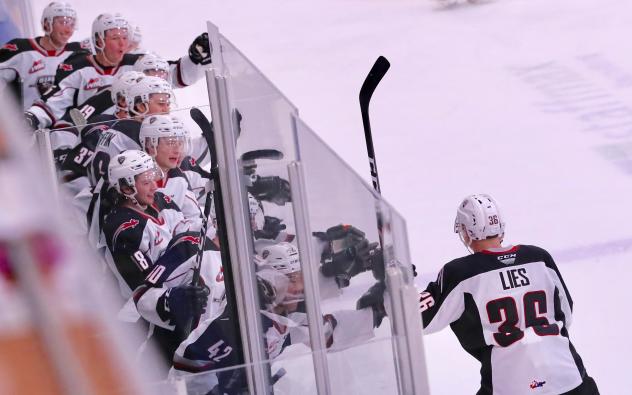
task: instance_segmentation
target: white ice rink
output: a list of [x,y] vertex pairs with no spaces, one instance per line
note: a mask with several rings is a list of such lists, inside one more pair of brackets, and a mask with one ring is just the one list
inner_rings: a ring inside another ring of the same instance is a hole
[[[385,55],[393,66],[374,95],[371,112],[378,167],[384,196],[407,218],[412,256],[421,273],[421,287],[444,263],[466,252],[452,229],[456,206],[466,194],[488,191],[500,201],[508,224],[506,242],[539,245],[553,252],[575,302],[574,322],[570,329],[571,338],[603,394],[632,393],[627,379],[632,371],[632,347],[627,338],[632,320],[628,303],[632,265],[632,23],[632,2],[620,0],[502,0],[444,7],[428,0],[382,0],[256,1],[184,0],[174,1],[110,0],[106,2],[75,0],[80,21],[76,39],[87,37],[92,19],[99,13],[120,11],[142,26],[145,46],[171,59],[182,55],[209,18],[297,105],[303,119],[368,181],[369,173],[357,95],[362,82],[377,55]],[[474,394],[479,383],[478,362],[464,352],[449,330],[424,338],[432,394]],[[178,93],[179,106],[207,103],[203,82]],[[36,16],[49,0],[33,0]]]

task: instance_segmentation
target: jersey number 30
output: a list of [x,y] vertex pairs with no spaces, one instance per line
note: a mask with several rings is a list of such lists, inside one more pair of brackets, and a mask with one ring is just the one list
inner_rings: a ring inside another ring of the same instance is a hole
[[[490,323],[501,323],[493,337],[500,346],[507,347],[524,337],[524,333],[519,327],[519,312],[513,297],[504,297],[488,302],[486,308]],[[559,326],[556,324],[550,324],[545,316],[547,312],[546,293],[542,291],[527,292],[523,297],[524,314],[525,328],[531,327],[538,336],[553,336],[559,334]]]

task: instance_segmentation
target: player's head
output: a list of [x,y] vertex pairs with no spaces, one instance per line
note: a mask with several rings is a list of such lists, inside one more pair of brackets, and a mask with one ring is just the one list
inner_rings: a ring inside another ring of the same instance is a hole
[[157,182],[163,178],[163,174],[160,168],[156,164],[153,158],[145,152],[137,150],[128,150],[113,157],[108,166],[108,178],[111,185],[122,195],[133,203],[143,206],[149,205],[154,202],[154,195],[158,187]]
[[132,23],[128,23],[128,47],[127,52],[129,53],[134,51],[139,48],[142,41],[142,32],[139,24]]
[[174,95],[170,83],[158,77],[154,77],[146,76],[128,90],[127,101],[129,113],[134,116],[142,117],[155,114],[163,114],[169,112],[174,101]]
[[134,65],[134,70],[141,72],[148,76],[152,76],[159,77],[163,79],[168,80],[169,68],[169,64],[167,61],[156,54],[152,53],[148,53],[139,58]]
[[476,194],[466,197],[458,207],[454,227],[455,233],[458,233],[462,241],[469,249],[474,241],[478,241],[498,238],[502,240],[505,230],[505,224],[496,201],[490,195],[484,194]]
[[116,113],[119,118],[125,118],[128,114],[128,108],[126,100],[128,89],[133,86],[144,77],[144,74],[133,70],[129,70],[117,76],[114,80],[111,87],[111,96],[112,100],[115,104],[116,109]]
[[139,139],[143,150],[155,158],[157,164],[165,171],[178,167],[183,158],[188,155],[190,143],[189,138],[183,123],[176,117],[172,115],[152,115],[145,118],[142,123],[140,130]]
[[128,30],[129,26],[127,20],[120,14],[110,14],[106,13],[98,16],[94,21],[92,25],[92,39],[94,47],[98,55],[102,55],[108,63],[119,64],[128,49]]
[[291,244],[286,242],[282,242],[277,244],[271,245],[263,249],[257,258],[258,276],[263,278],[272,284],[276,292],[275,304],[293,308],[295,307],[297,303],[304,300],[304,285],[300,262],[300,257],[297,248]]
[[61,2],[52,2],[45,7],[42,14],[41,21],[42,28],[46,36],[49,37],[53,45],[57,48],[63,47],[69,40],[73,33],[74,33],[77,21],[77,15],[75,10],[69,3]]

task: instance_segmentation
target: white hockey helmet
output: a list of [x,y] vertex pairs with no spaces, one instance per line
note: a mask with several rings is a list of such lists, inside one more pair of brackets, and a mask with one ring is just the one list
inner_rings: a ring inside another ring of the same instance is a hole
[[265,219],[263,210],[262,203],[255,198],[252,194],[248,192],[249,214],[250,212],[251,226],[253,231],[264,229],[263,228],[265,222]]
[[460,235],[462,240],[466,245],[473,240],[482,240],[497,237],[503,237],[505,230],[505,224],[497,203],[489,194],[475,194],[466,197],[458,207],[454,228],[455,232]]
[[130,46],[134,46],[135,48],[139,47],[142,41],[142,32],[140,26],[140,25],[128,21],[128,39]]
[[[120,13],[113,14],[105,13],[99,15],[94,21],[92,25],[92,39],[93,45],[96,50],[103,50],[104,46],[106,31],[114,29],[120,29],[128,32],[129,26],[128,22]],[[102,45],[100,47],[97,40],[101,40]]]
[[53,21],[55,17],[72,18],[76,28],[77,19],[77,15],[76,11],[69,3],[63,2],[50,2],[44,9],[42,13],[41,22],[42,27],[46,35],[51,34]]
[[169,82],[159,77],[146,76],[133,86],[128,89],[126,99],[129,113],[136,115],[143,115],[146,113],[140,113],[135,110],[136,105],[143,103],[148,106],[151,95],[156,94],[168,94],[170,107],[175,104],[174,96],[172,88]]
[[134,70],[145,74],[151,76],[157,76],[166,80],[168,79],[169,70],[170,68],[169,63],[158,55],[154,53],[147,53],[137,60],[134,66]]
[[267,268],[275,270],[286,275],[301,271],[299,255],[297,248],[292,244],[285,241],[265,247],[260,254],[261,259],[258,263],[261,270]]
[[[135,186],[136,176],[147,172],[147,176],[157,181],[164,177],[162,171],[157,165],[152,157],[143,151],[135,150],[127,150],[113,157],[110,162],[108,168],[108,179],[110,184],[121,194],[135,201],[135,195],[138,193]],[[131,188],[132,192],[127,194],[123,187]]]
[[171,138],[183,144],[183,157],[187,155],[189,151],[190,141],[188,133],[184,125],[180,119],[173,115],[167,114],[159,114],[146,117],[142,122],[139,134],[139,138],[142,148],[147,152],[150,147],[155,151],[161,138]]
[[119,98],[127,98],[127,90],[133,86],[145,76],[143,73],[131,70],[129,70],[117,76],[113,82],[111,88],[111,97],[116,107],[116,111],[128,111],[127,107],[123,108],[119,106]]

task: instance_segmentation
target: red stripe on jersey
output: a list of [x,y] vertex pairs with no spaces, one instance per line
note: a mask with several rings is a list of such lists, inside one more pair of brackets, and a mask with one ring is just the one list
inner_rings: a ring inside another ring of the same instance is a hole
[[508,247],[504,249],[499,249],[494,251],[486,250],[482,250],[481,253],[486,254],[492,255],[496,255],[510,253],[516,252],[519,248],[519,245],[515,245],[517,246]]

